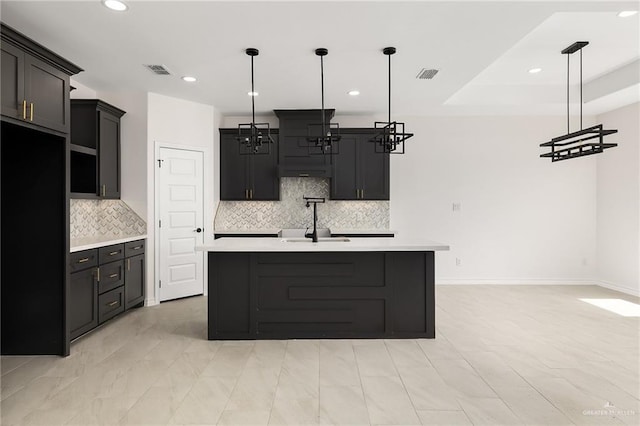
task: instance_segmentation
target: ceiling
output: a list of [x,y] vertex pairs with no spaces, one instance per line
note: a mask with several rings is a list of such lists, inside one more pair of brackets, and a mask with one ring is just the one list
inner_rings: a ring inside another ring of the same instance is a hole
[[[339,114],[387,114],[387,58],[380,49],[394,45],[398,52],[392,57],[393,115],[521,114],[566,114],[566,56],[559,51],[580,39],[591,42],[584,50],[585,113],[600,113],[640,100],[640,76],[635,72],[640,56],[639,15],[619,19],[618,11],[639,9],[638,1],[440,1],[314,1],[128,1],[129,11],[119,13],[106,9],[99,0],[53,1],[0,1],[1,20],[86,70],[73,79],[97,91],[135,91],[152,92],[213,105],[224,115],[244,115],[250,112],[250,59],[243,51],[248,47],[258,48],[261,54],[255,58],[256,112],[263,113],[282,108],[320,108],[320,61],[313,51],[320,46],[330,50],[324,60],[326,108],[335,108]],[[155,76],[143,64],[164,64],[173,75]],[[436,68],[440,72],[431,80],[415,79],[422,68]],[[572,55],[572,83],[578,82],[578,55]],[[197,83],[184,83],[179,77],[186,75],[197,76]],[[544,68],[539,74],[527,73],[533,67]],[[354,88],[362,93],[355,97],[346,93]]]

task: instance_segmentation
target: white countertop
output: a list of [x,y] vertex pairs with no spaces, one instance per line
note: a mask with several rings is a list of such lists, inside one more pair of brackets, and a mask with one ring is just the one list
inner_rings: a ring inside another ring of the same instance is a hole
[[[333,230],[332,228],[331,232],[333,235],[350,234],[350,235],[357,234],[363,235],[374,234],[396,234],[397,232],[393,230],[369,229],[339,229]],[[270,234],[278,234],[281,229],[265,229],[243,230],[235,230],[230,229],[226,230],[215,230],[214,233],[217,234],[233,234],[242,235],[253,234],[257,235]]]
[[310,252],[389,251],[442,251],[449,250],[449,246],[441,243],[421,239],[399,238],[384,238],[367,237],[359,238],[355,237],[346,242],[324,241],[313,243],[310,239],[300,242],[286,242],[281,238],[220,238],[216,240],[208,237],[203,245],[196,246],[196,250],[218,252]]
[[107,235],[76,238],[70,238],[70,252],[82,251],[110,245],[124,243],[141,239],[145,239],[148,235],[144,234],[143,235],[127,236],[111,236]]

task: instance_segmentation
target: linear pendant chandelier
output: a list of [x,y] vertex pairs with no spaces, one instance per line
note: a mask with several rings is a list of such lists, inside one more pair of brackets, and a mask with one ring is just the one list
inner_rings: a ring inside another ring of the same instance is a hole
[[314,53],[320,57],[321,79],[321,123],[307,125],[307,131],[308,135],[307,139],[309,150],[309,154],[316,154],[327,155],[338,154],[338,143],[341,138],[339,131],[339,123],[327,123],[326,118],[324,104],[324,76],[323,57],[328,54],[328,49],[324,48],[317,48]]
[[388,122],[380,122],[376,121],[374,124],[375,128],[381,130],[371,141],[375,143],[375,152],[381,153],[398,154],[405,154],[404,142],[408,139],[413,136],[413,133],[407,133],[404,129],[404,123],[395,121],[391,121],[391,55],[396,53],[396,47],[387,47],[382,50],[383,54],[388,56]]
[[[577,41],[560,52],[567,55],[567,134],[556,137],[547,142],[540,144],[540,147],[548,147],[552,150],[539,156],[543,158],[551,158],[552,162],[601,153],[606,149],[617,146],[617,143],[604,143],[604,136],[617,133],[617,130],[605,130],[601,124],[586,128],[583,128],[582,99],[582,48],[590,43],[586,41]],[[570,131],[569,101],[569,73],[570,55],[580,51],[580,130],[573,132]]]
[[252,119],[251,123],[246,123],[238,124],[238,135],[236,138],[239,143],[239,148],[241,156],[242,155],[270,154],[270,147],[273,141],[270,135],[270,130],[269,123],[255,123],[255,98],[257,94],[255,90],[254,81],[254,57],[259,55],[259,50],[254,48],[248,48],[244,51],[251,59],[251,90],[250,94],[252,102]]

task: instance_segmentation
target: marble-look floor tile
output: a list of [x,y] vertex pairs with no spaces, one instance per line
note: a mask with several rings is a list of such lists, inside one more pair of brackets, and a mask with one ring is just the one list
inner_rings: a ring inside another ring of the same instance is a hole
[[422,425],[426,425],[441,426],[445,425],[454,426],[461,426],[472,425],[472,423],[463,411],[451,411],[429,410],[417,410],[417,413],[420,419]]
[[235,377],[200,377],[193,385],[191,389],[184,398],[170,420],[171,424],[216,424],[226,406],[237,380]]
[[421,424],[417,415],[405,388],[399,378],[384,376],[362,376],[362,385],[371,423],[376,424],[401,424],[410,425]]
[[480,377],[466,360],[454,360],[438,359],[432,361],[433,366],[445,383],[451,387],[456,392],[460,395],[473,398],[496,398],[495,393],[484,380]]
[[137,402],[138,398],[131,398],[116,396],[118,397],[97,398],[90,400],[80,408],[76,415],[69,419],[67,424],[71,426],[115,425],[119,424],[120,419],[124,417],[132,406]]
[[244,425],[253,426],[268,425],[270,414],[270,409],[268,410],[256,410],[252,411],[246,410],[224,410],[217,424],[220,425]]
[[315,425],[319,424],[319,399],[315,398],[299,399],[275,398],[268,424],[273,425]]
[[343,425],[369,425],[369,417],[367,407],[361,386],[320,386],[319,420],[320,424]]
[[354,351],[360,376],[382,376],[397,377],[398,373],[392,359],[387,350],[386,346],[382,340],[364,342],[360,344],[354,345]]
[[497,398],[478,398],[460,397],[459,402],[467,416],[474,425],[499,425],[512,426],[525,424],[517,417],[501,399]]
[[415,340],[401,339],[391,339],[389,340],[385,340],[385,344],[390,355],[396,367],[420,367],[431,366],[424,352]]
[[456,394],[452,388],[444,382],[435,369],[431,367],[399,367],[400,376],[412,402],[414,407],[418,410],[435,410],[456,411],[461,410],[460,406],[457,401]]
[[545,398],[533,387],[528,386],[526,387],[494,387],[496,393],[509,408],[523,423],[530,425],[567,425],[573,423],[567,417],[550,402]]
[[358,367],[354,353],[353,346],[350,341],[338,340],[339,341],[327,340],[320,343],[320,385],[327,386],[360,386],[360,377]]

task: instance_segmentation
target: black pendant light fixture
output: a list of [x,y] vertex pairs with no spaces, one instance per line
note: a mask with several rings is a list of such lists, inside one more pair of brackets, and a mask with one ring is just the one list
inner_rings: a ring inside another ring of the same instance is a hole
[[239,143],[240,154],[243,155],[269,154],[271,145],[273,141],[270,135],[270,130],[269,123],[255,123],[255,98],[257,94],[254,85],[254,57],[259,55],[259,50],[254,48],[248,48],[244,51],[251,59],[251,90],[250,94],[252,102],[252,119],[251,123],[238,124],[238,134],[237,139]]
[[407,133],[404,129],[404,123],[395,121],[391,121],[391,55],[396,53],[396,47],[387,47],[382,50],[383,54],[388,56],[388,122],[375,122],[375,127],[379,132],[371,141],[376,144],[375,151],[379,153],[400,154],[404,154],[405,150],[404,146],[404,142],[408,139],[413,136],[413,133]]
[[338,143],[341,138],[339,131],[339,124],[327,122],[324,105],[324,76],[323,57],[328,54],[328,49],[324,48],[319,48],[315,50],[315,54],[320,57],[321,81],[321,123],[317,124],[310,124],[308,127],[308,135],[307,139],[310,154],[316,154],[329,155],[338,153]]
[[[617,146],[617,143],[603,143],[604,136],[617,133],[617,130],[605,130],[601,124],[586,128],[583,128],[582,99],[582,49],[590,43],[586,41],[577,41],[560,52],[567,55],[567,134],[556,137],[547,142],[540,144],[541,147],[550,147],[551,151],[540,155],[540,157],[549,158],[554,162],[574,158],[600,153],[609,148]],[[570,55],[580,51],[580,130],[573,132],[570,131],[569,101],[569,73]]]

